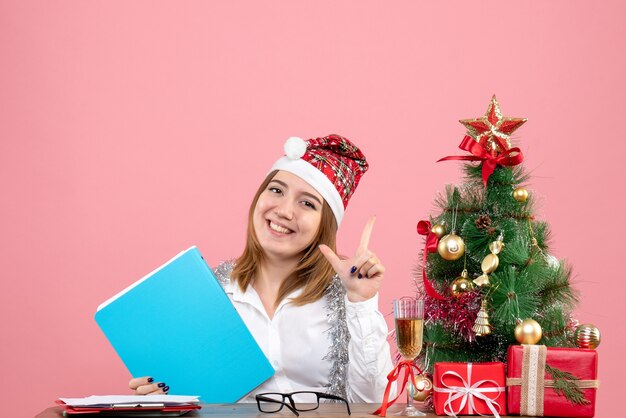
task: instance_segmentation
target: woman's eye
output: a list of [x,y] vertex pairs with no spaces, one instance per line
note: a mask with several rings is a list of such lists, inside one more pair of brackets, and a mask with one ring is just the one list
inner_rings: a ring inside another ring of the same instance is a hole
[[274,193],[278,194],[282,192],[281,189],[274,187],[270,187],[268,190],[272,192],[273,193]]
[[308,207],[314,209],[316,209],[315,205],[312,203],[308,201],[303,201],[303,204]]

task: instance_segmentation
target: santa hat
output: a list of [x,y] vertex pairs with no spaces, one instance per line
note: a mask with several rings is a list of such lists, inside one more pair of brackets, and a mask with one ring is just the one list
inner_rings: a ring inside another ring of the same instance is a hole
[[280,158],[272,167],[270,171],[281,170],[297,175],[318,191],[331,208],[339,226],[343,217],[344,211],[362,176],[368,170],[368,164],[362,152],[354,144],[344,137],[335,134],[320,138],[310,139],[306,141],[297,137],[291,137],[285,142],[284,149],[286,155]]

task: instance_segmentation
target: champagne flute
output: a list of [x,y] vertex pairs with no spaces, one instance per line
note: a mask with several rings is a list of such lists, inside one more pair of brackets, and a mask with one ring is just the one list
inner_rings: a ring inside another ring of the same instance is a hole
[[[393,301],[394,305],[394,312],[396,335],[396,340],[399,353],[405,361],[414,361],[422,350],[423,334],[424,302],[423,300],[411,298],[401,298]],[[414,382],[408,382],[406,390],[407,394],[407,407],[397,415],[406,416],[425,416],[427,415],[414,407],[409,384],[412,386]]]

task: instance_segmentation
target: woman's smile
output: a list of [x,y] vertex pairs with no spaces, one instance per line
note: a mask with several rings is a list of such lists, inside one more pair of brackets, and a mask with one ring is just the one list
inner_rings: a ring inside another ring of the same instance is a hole
[[281,235],[284,235],[291,234],[295,231],[293,231],[270,220],[268,220],[268,225],[271,231],[277,232]]

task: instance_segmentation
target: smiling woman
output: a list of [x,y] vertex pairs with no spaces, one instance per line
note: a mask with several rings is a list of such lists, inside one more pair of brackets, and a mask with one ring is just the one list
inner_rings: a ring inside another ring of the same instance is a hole
[[[353,402],[379,402],[387,382],[386,376],[392,367],[385,319],[378,309],[378,293],[385,269],[373,252],[369,250],[369,241],[375,219],[371,218],[365,226],[358,249],[353,257],[341,260],[336,254],[336,234],[348,202],[368,165],[362,152],[350,141],[338,135],[306,140],[291,137],[285,145],[285,155],[274,164],[252,200],[249,212],[246,247],[235,263],[223,263],[216,271],[228,296],[276,371],[275,375],[246,396],[243,401],[255,402],[255,395],[264,392],[324,391],[331,395],[344,397]],[[145,377],[131,380],[130,387],[140,394],[166,392],[167,384]]]
[[299,177],[289,172],[273,170],[259,189],[250,209],[249,219],[248,244],[243,256],[239,259],[235,268],[239,284],[244,290],[251,283],[256,267],[263,262],[278,265],[296,264],[292,274],[282,282],[271,308],[272,312],[285,296],[299,288],[304,290],[292,303],[300,305],[320,299],[328,285],[328,278],[335,274],[331,265],[319,250],[317,246],[324,244],[335,250],[337,223],[329,206],[313,188]]
[[260,194],[253,211],[253,224],[256,237],[264,251],[264,257],[284,260],[285,261],[296,258],[312,244],[315,236],[320,227],[323,209],[323,198],[306,182],[295,175],[284,171],[278,171],[274,175],[266,188]]

